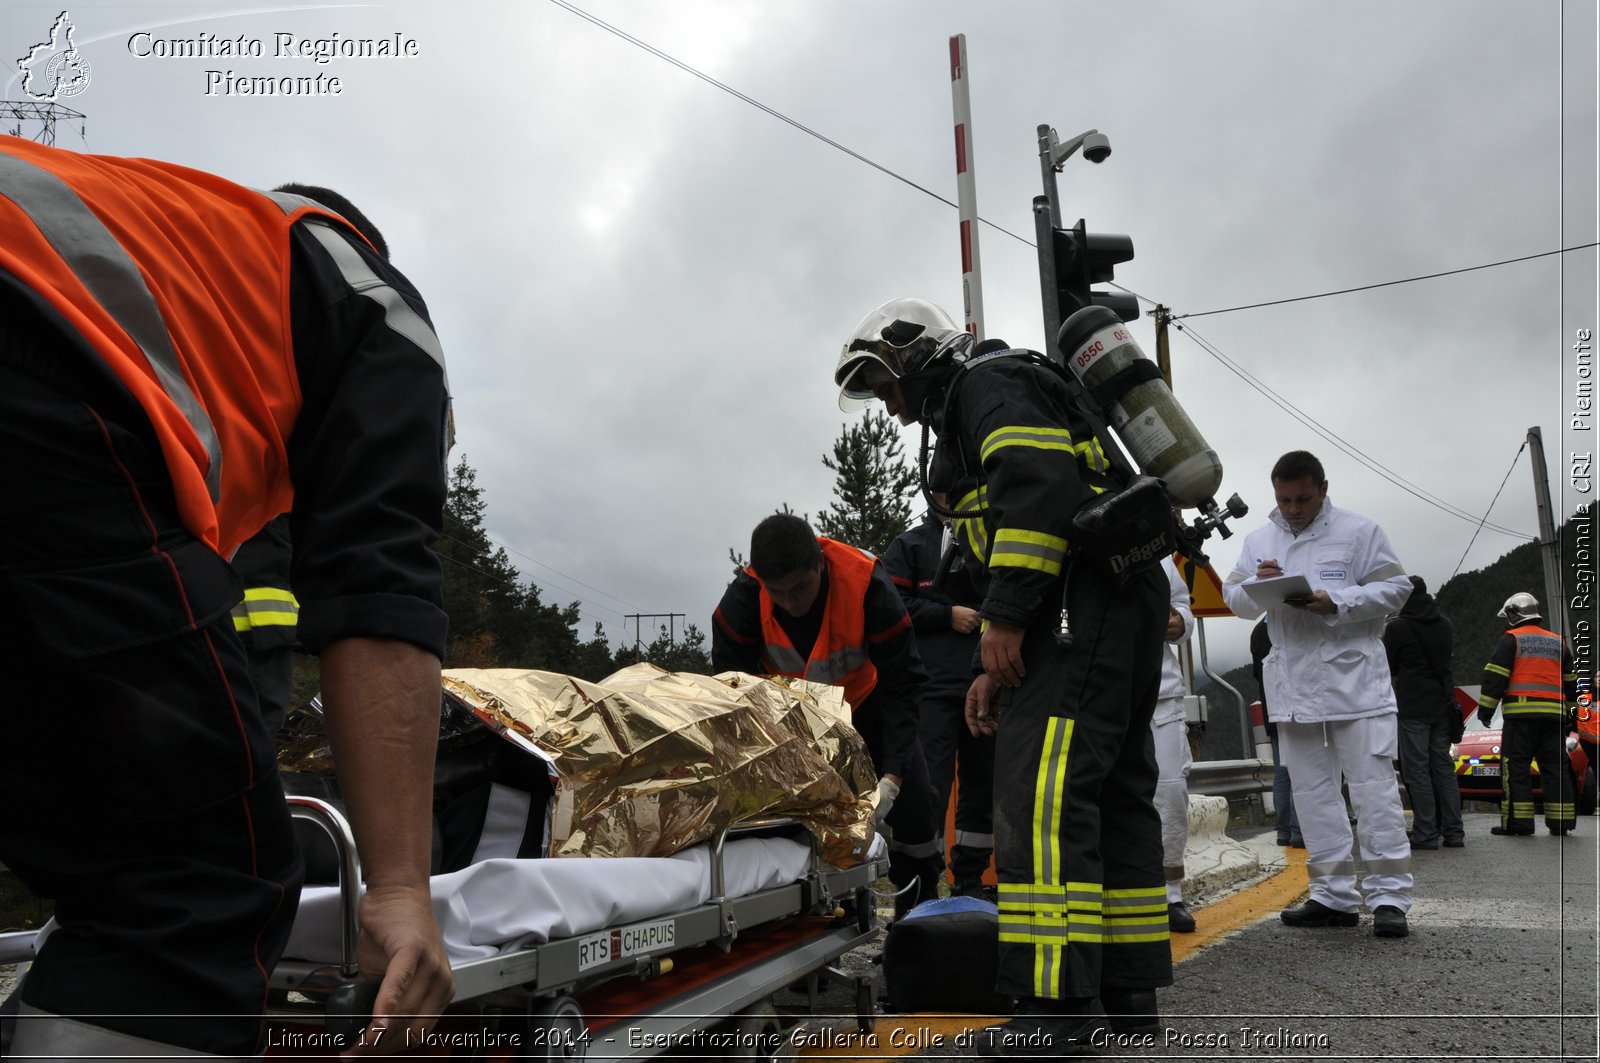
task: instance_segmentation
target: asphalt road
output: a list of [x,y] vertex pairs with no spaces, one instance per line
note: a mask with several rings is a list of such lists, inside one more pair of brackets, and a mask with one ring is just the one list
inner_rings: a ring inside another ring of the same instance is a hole
[[[1289,860],[1256,831],[1230,832],[1289,864],[1278,877],[1246,886],[1237,897],[1196,910],[1203,930],[1226,918],[1240,925],[1178,960],[1175,985],[1159,994],[1165,1031],[1141,1043],[1107,1045],[1105,1056],[1177,1059],[1330,1060],[1591,1060],[1600,1058],[1597,917],[1600,858],[1595,817],[1582,817],[1575,836],[1494,837],[1488,831],[1499,819],[1488,812],[1469,812],[1466,848],[1415,852],[1416,898],[1407,939],[1375,939],[1368,915],[1357,928],[1308,930],[1287,928],[1276,918],[1278,907],[1304,890],[1303,860]],[[975,1024],[945,1017],[888,1015],[881,1019],[872,1037],[812,1044],[801,1055],[842,1059],[972,1058],[959,1031]],[[846,956],[845,967],[870,963],[870,954]]]

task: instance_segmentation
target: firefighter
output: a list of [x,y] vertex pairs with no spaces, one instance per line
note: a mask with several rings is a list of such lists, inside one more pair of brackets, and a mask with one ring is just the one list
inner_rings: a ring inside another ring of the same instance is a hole
[[871,553],[818,535],[798,516],[781,513],[764,518],[752,533],[749,565],[731,581],[712,617],[712,669],[789,676],[842,687],[857,731],[862,735],[880,777],[874,821],[890,839],[890,881],[896,885],[895,918],[922,901],[935,899],[943,867],[930,783],[917,734],[917,696],[927,678],[905,606],[887,572]]
[[1568,705],[1576,706],[1576,675],[1570,649],[1562,637],[1532,622],[1542,618],[1538,601],[1529,593],[1519,592],[1508,598],[1497,615],[1509,625],[1483,669],[1478,717],[1487,727],[1498,705],[1502,711],[1502,787],[1501,822],[1490,833],[1506,836],[1527,836],[1535,833],[1531,763],[1536,760],[1541,768],[1545,824],[1552,835],[1562,836],[1576,829],[1575,808],[1563,739],[1570,726]]
[[846,343],[834,374],[847,412],[876,397],[903,422],[938,427],[939,439],[927,486],[955,498],[955,532],[981,578],[981,672],[969,690],[965,712],[973,733],[995,734],[995,840],[999,912],[999,993],[1017,998],[1017,1018],[990,1036],[997,1055],[1050,1057],[1088,1052],[1107,1024],[1124,1034],[1156,1030],[1156,988],[1172,984],[1160,820],[1153,803],[1157,773],[1150,726],[1159,687],[1169,597],[1157,557],[1123,580],[1101,556],[1073,542],[1072,518],[1080,505],[1123,487],[1064,379],[1036,354],[993,341],[982,356],[941,309],[921,299],[898,299],[869,313]]
[[322,655],[324,707],[366,879],[357,956],[363,975],[381,979],[373,1022],[401,1040],[451,999],[453,981],[428,892],[433,768],[445,628],[440,565],[430,546],[442,528],[449,400],[442,355],[418,294],[386,261],[376,229],[327,190],[258,192],[201,172],[156,161],[85,155],[0,135],[0,450],[7,458],[0,501],[0,651],[10,685],[0,730],[0,858],[34,893],[55,899],[57,921],[22,984],[12,1053],[45,1057],[252,1055],[261,1050],[267,980],[288,939],[302,880],[289,814],[232,615],[240,587],[225,558],[276,513],[292,512],[303,642]]

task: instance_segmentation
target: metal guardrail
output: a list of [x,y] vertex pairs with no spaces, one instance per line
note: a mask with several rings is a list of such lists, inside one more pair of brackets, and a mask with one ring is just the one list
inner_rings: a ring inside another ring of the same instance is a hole
[[1273,762],[1257,759],[1250,759],[1200,762],[1193,763],[1187,779],[1188,792],[1210,796],[1227,796],[1246,795],[1272,791],[1274,768]]

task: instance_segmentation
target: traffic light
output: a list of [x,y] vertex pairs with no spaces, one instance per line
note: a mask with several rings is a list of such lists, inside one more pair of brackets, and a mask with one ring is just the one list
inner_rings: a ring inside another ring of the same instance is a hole
[[1134,259],[1132,238],[1123,234],[1088,233],[1081,218],[1072,229],[1053,229],[1055,268],[1061,319],[1065,321],[1072,313],[1089,306],[1103,306],[1113,311],[1124,323],[1137,319],[1140,313],[1137,298],[1129,293],[1094,291],[1092,285],[1111,282],[1115,265]]

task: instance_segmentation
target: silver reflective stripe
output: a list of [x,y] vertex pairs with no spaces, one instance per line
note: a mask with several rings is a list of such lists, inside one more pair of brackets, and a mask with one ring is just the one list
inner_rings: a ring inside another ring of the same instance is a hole
[[765,649],[766,662],[770,670],[777,674],[796,677],[802,676],[805,671],[805,662],[792,647],[768,645]]
[[992,849],[994,845],[994,835],[990,833],[983,833],[959,830],[954,832],[953,845],[964,847],[986,849]]
[[1365,860],[1366,875],[1398,875],[1412,873],[1412,862],[1410,857]]
[[891,842],[890,846],[891,852],[899,852],[911,858],[923,858],[935,855],[940,851],[939,842],[936,838],[920,843],[913,843]]
[[1347,876],[1354,877],[1356,873],[1356,866],[1352,859],[1325,863],[1307,863],[1308,878],[1326,878],[1340,876]]
[[[380,304],[385,310],[385,322],[390,329],[410,341],[430,356],[444,372],[445,366],[442,348],[431,326],[405,302],[400,293],[377,276],[355,248],[327,222],[309,216],[303,222],[328,253],[353,291]],[[448,376],[446,371],[445,385],[448,392]]]
[[846,677],[869,661],[869,656],[865,647],[847,647],[831,654],[826,658],[809,662],[805,670],[805,678],[810,681],[830,685],[842,682]]
[[63,180],[40,168],[0,150],[0,193],[25,212],[91,295],[139,349],[167,396],[187,420],[207,454],[206,484],[213,503],[220,497],[221,448],[214,426],[183,375],[182,366],[158,306],[139,269],[117,239]]

